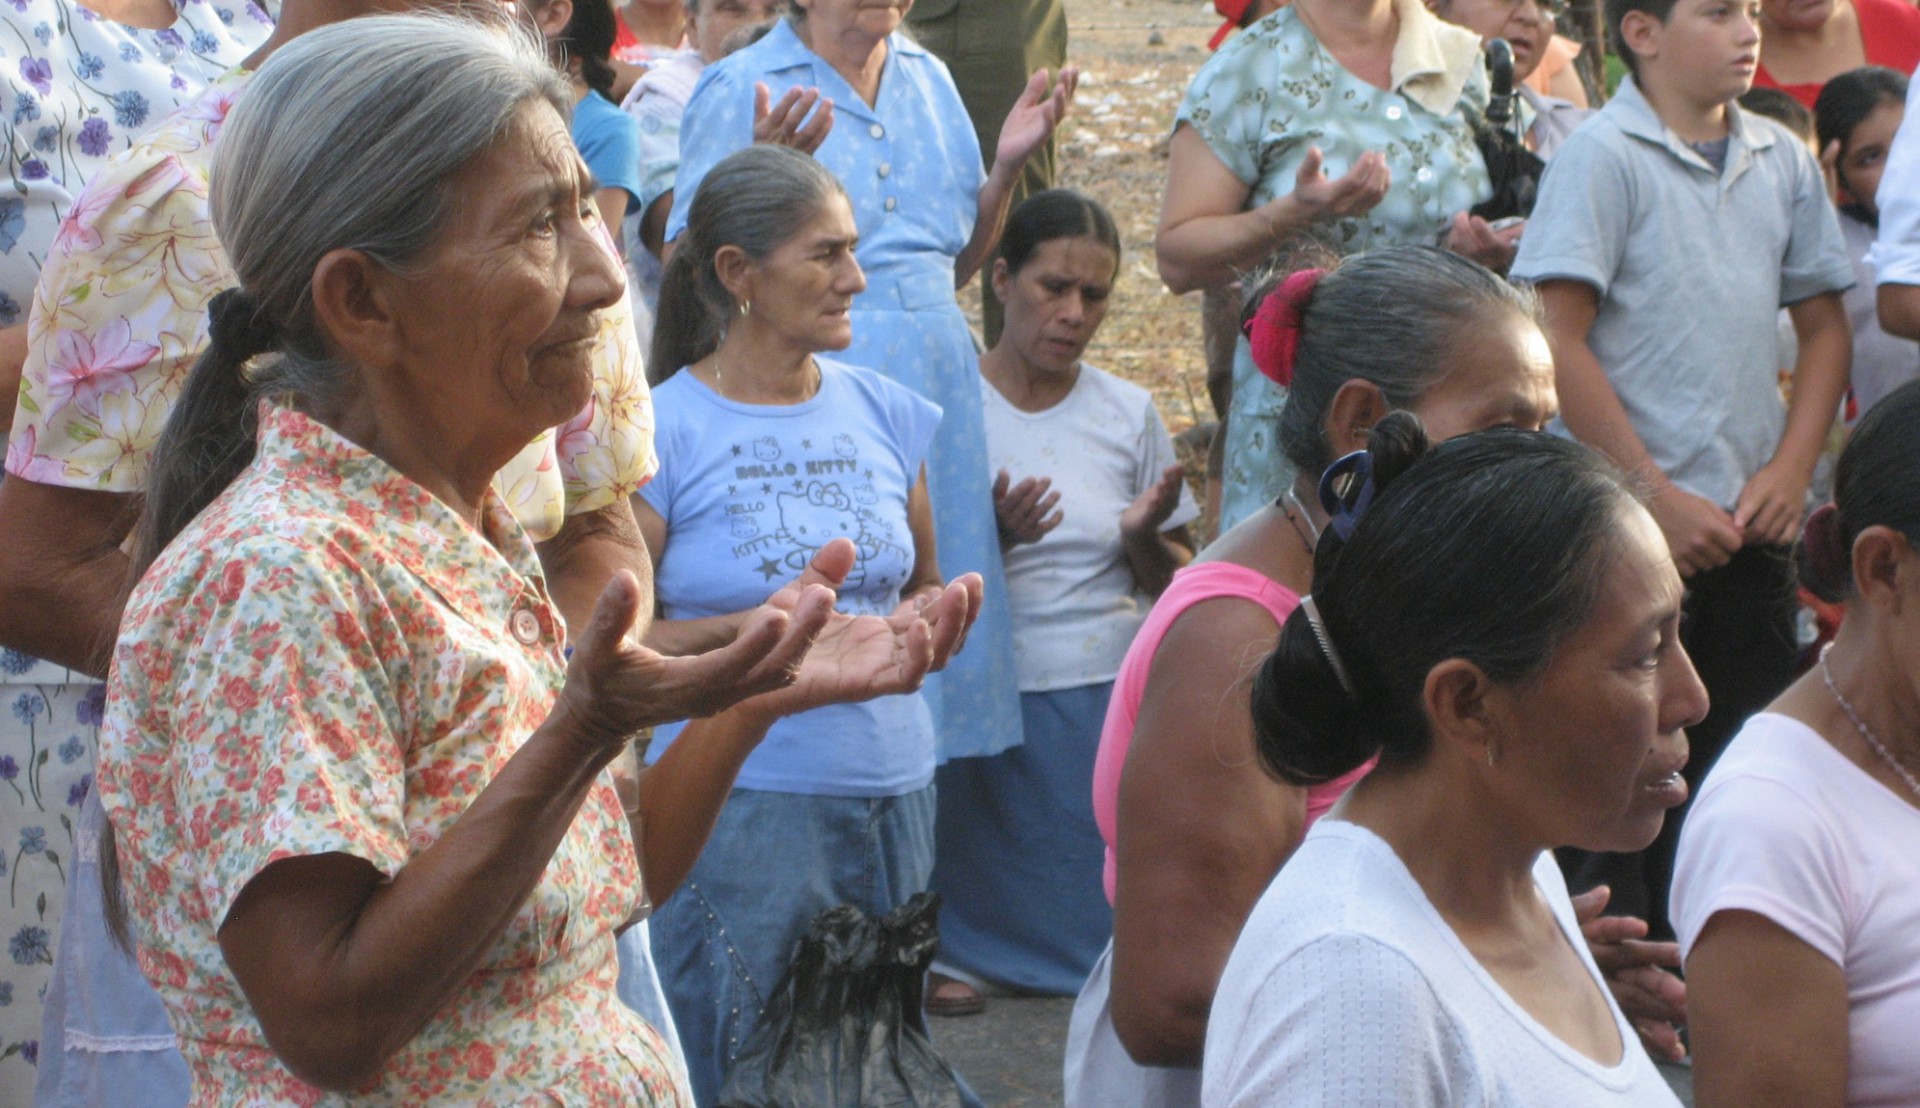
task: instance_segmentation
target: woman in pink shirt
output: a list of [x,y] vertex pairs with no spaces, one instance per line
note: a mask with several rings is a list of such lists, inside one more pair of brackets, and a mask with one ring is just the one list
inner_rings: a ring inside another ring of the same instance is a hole
[[1695,1092],[1701,1106],[1771,1104],[1863,1108],[1920,1104],[1920,1058],[1912,1031],[1920,1017],[1920,710],[1914,661],[1920,638],[1920,475],[1920,383],[1910,382],[1889,394],[1858,423],[1838,461],[1834,498],[1806,523],[1802,580],[1822,598],[1845,605],[1845,619],[1816,666],[1743,727],[1705,778],[1680,841],[1674,876],[1673,917],[1697,1001]]
[[[1431,247],[1393,247],[1350,257],[1330,271],[1308,268],[1277,278],[1251,296],[1246,330],[1259,368],[1290,391],[1276,434],[1299,479],[1281,498],[1225,534],[1173,579],[1129,651],[1117,679],[1094,771],[1094,810],[1108,849],[1106,882],[1115,910],[1115,936],[1076,1003],[1065,1059],[1068,1105],[1199,1105],[1200,1063],[1210,1005],[1235,939],[1261,893],[1311,825],[1366,769],[1309,790],[1287,786],[1259,768],[1246,683],[1311,581],[1313,547],[1327,520],[1314,495],[1319,476],[1333,460],[1365,446],[1368,430],[1394,409],[1412,410],[1437,440],[1501,425],[1540,430],[1557,411],[1553,367],[1534,298],[1469,260]],[[1635,936],[1631,924],[1609,923],[1599,943]],[[1630,1014],[1658,1012],[1661,983],[1643,979],[1656,1002]],[[1640,951],[1640,957],[1678,957],[1669,950]]]

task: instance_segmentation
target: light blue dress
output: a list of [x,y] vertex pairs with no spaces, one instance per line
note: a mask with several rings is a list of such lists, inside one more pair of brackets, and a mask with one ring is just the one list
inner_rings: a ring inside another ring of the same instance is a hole
[[944,414],[927,467],[942,571],[947,578],[978,571],[986,580],[986,602],[963,652],[927,686],[943,759],[996,754],[1021,742],[1021,717],[1007,597],[992,503],[975,345],[954,294],[954,262],[972,234],[984,172],[971,122],[943,63],[902,35],[892,35],[876,103],[871,107],[782,20],[760,41],[705,69],[686,110],[681,129],[681,164],[666,233],[670,240],[682,233],[699,183],[719,160],[751,143],[755,81],[767,83],[775,102],[790,87],[817,87],[835,106],[834,128],[815,156],[839,177],[847,190],[860,236],[857,254],[869,287],[853,304],[853,345],[835,359],[875,370],[940,406]]

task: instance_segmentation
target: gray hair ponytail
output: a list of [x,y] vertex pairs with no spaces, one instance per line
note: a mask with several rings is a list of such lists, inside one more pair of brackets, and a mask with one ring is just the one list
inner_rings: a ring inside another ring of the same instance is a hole
[[1328,407],[1341,386],[1355,378],[1376,384],[1392,409],[1410,409],[1449,373],[1452,345],[1465,335],[1509,314],[1539,324],[1543,316],[1537,296],[1470,260],[1439,248],[1403,245],[1375,249],[1337,261],[1311,250],[1264,278],[1247,297],[1247,318],[1293,269],[1324,265],[1330,270],[1316,286],[1304,312],[1288,400],[1277,421],[1280,446],[1297,473],[1318,475],[1333,461],[1323,428]]
[[735,299],[720,280],[713,260],[722,246],[736,246],[755,262],[764,258],[800,231],[832,195],[846,195],[840,180],[813,157],[783,146],[753,145],[725,157],[702,179],[689,207],[687,223],[662,278],[649,361],[650,383],[655,384],[715,351],[737,309]]
[[[241,284],[214,297],[209,345],[195,362],[154,452],[147,493],[132,555],[130,582],[254,459],[258,403],[283,396],[323,404],[346,384],[346,369],[329,358],[312,310],[311,277],[322,256],[336,249],[356,249],[397,271],[417,262],[436,240],[456,200],[449,187],[454,174],[489,148],[524,104],[542,99],[567,119],[573,106],[568,83],[550,66],[538,38],[517,28],[446,15],[357,17],[304,34],[268,59],[222,127],[212,180],[212,221]],[[110,934],[132,952],[114,837],[110,824],[100,838],[103,909]]]

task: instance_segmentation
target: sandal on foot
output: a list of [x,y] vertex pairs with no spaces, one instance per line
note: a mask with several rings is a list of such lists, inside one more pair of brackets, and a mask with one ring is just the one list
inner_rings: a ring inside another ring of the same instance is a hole
[[938,1017],[958,1017],[978,1014],[984,1011],[986,1000],[974,987],[964,981],[937,973],[930,973],[928,977],[928,992],[925,1004],[926,1013]]

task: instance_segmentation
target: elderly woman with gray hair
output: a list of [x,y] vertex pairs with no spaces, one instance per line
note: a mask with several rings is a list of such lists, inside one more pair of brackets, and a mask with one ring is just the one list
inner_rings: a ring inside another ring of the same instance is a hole
[[[213,219],[241,285],[217,299],[211,346],[195,365],[159,449],[133,559],[140,576],[120,627],[99,774],[146,974],[160,992],[194,1078],[194,1103],[317,1103],[330,1091],[378,1103],[684,1103],[689,1098],[655,1034],[614,998],[613,934],[643,906],[642,869],[663,898],[696,853],[738,766],[777,716],[840,699],[911,688],[949,654],[975,609],[977,585],[955,584],[919,612],[895,619],[832,617],[830,587],[853,553],[838,543],[715,654],[676,660],[645,650],[630,633],[650,602],[633,575],[615,573],[589,621],[568,634],[528,540],[491,486],[495,472],[537,435],[581,408],[591,388],[591,335],[624,288],[565,121],[572,97],[535,42],[461,19],[419,16],[361,18],[306,33],[270,57],[225,122],[213,178]],[[683,687],[760,680],[772,690],[717,713],[684,757],[705,762],[707,788],[616,792],[609,769],[636,734],[677,714]]]

